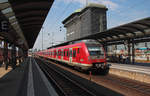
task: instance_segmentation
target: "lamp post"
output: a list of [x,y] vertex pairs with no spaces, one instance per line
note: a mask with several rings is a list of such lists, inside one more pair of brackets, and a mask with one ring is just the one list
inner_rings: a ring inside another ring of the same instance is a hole
[[[60,27],[59,31],[61,32],[62,31],[62,27],[60,25],[59,29]],[[66,40],[65,35],[64,37],[64,43]]]

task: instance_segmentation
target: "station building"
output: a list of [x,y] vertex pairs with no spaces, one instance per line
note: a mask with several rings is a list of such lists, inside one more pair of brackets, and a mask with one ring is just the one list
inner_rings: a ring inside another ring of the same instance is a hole
[[66,35],[67,41],[69,41],[80,38],[90,35],[100,32],[102,32],[106,30],[107,29],[107,25],[106,12],[108,9],[107,10],[106,6],[99,4],[91,3],[89,4],[85,7],[81,9],[79,9],[77,10],[68,17],[62,22],[66,28],[67,30]]

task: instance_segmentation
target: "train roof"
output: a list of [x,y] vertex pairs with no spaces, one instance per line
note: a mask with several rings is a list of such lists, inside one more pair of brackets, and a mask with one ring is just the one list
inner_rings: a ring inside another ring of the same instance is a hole
[[79,43],[83,42],[87,44],[88,42],[88,44],[92,43],[97,44],[101,44],[97,41],[92,39],[88,39],[84,40],[80,40],[71,42],[67,42],[63,43],[53,46],[46,48],[49,49],[58,47],[65,46],[72,44]]
[[76,45],[76,48],[81,46],[86,43],[82,42],[79,42],[81,43],[77,43],[69,45],[56,47],[53,47],[47,50],[50,50],[61,49],[65,49],[66,48],[67,49],[69,47],[75,47]]
[[62,22],[64,25],[65,23],[66,22],[72,18],[73,17],[77,15],[81,15],[86,9],[87,11],[87,8],[98,8],[106,10],[108,10],[108,9],[105,5],[101,4],[93,3],[89,3],[88,5],[83,8],[78,9],[76,10],[69,16],[63,21]]

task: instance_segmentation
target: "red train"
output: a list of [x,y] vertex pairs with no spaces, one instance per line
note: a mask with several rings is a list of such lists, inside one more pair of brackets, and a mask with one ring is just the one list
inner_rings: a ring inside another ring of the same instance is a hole
[[64,46],[53,48],[52,48],[42,51],[35,53],[36,55],[47,58],[63,62],[65,62],[65,63],[75,67],[79,68],[83,70],[94,70],[92,69],[96,70],[99,69],[104,70],[102,69],[107,69],[108,67],[106,63],[106,57],[104,49],[102,45],[97,42],[93,41],[87,42],[82,41],[82,42],[72,44]]

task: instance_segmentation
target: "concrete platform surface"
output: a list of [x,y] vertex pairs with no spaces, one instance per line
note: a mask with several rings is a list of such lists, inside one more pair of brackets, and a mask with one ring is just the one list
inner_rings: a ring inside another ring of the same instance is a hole
[[27,67],[27,60],[26,60],[21,64],[22,65],[16,68],[17,69],[12,70],[6,74],[1,78],[0,79],[0,96],[17,96],[18,95],[18,91],[20,90],[17,90],[21,88],[20,87],[22,81],[23,75],[24,77],[25,70]]
[[14,70],[12,70],[5,75],[1,78],[0,79],[0,96],[58,96],[57,94],[51,85],[48,81],[44,74],[38,66],[36,62],[33,58],[30,57],[25,60],[24,61],[21,65]]
[[7,70],[6,71],[4,66],[3,66],[1,67],[0,68],[0,78],[1,78],[6,74],[12,70],[11,66],[10,68],[9,66]]
[[110,68],[109,73],[112,74],[119,76],[124,77],[135,80],[146,83],[150,83],[150,67],[148,66],[143,66],[133,65],[125,64],[111,63],[110,62],[107,64],[111,64]]
[[130,65],[128,64],[123,64],[113,63],[109,63],[109,64],[113,65],[109,67],[111,68],[115,68],[124,70],[136,72],[148,74],[150,75],[150,67],[146,66]]

